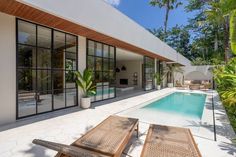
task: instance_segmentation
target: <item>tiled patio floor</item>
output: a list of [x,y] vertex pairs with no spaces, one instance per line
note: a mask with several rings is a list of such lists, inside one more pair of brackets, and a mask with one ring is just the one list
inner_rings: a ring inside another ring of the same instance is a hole
[[[67,144],[71,143],[111,114],[125,114],[124,111],[128,111],[140,104],[157,97],[158,96],[164,95],[174,91],[176,89],[164,89],[160,91],[155,91],[139,95],[118,101],[113,102],[111,100],[94,104],[91,109],[83,110],[77,108],[73,108],[43,115],[19,121],[10,125],[0,127],[0,151],[1,157],[49,157],[54,156],[56,152],[31,144],[32,140],[36,138]],[[202,129],[196,133],[194,133],[194,137],[203,156],[206,157],[236,157],[236,148],[229,140],[235,136],[230,126],[224,110],[216,93],[214,93],[216,127],[217,139],[216,143],[213,139],[214,135],[213,126],[209,123],[204,123]],[[129,156],[137,157],[140,155],[149,124],[148,119],[143,120],[141,116],[140,123],[140,135],[139,139],[133,138],[130,145],[126,149],[125,153]],[[156,121],[150,121],[150,123],[154,123]]]

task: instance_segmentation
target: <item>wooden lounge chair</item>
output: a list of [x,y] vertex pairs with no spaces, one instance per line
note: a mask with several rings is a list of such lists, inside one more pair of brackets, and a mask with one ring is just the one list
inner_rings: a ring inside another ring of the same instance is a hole
[[[89,131],[84,135],[69,146],[66,146],[75,152],[79,150],[74,150],[74,148],[79,148],[80,150],[78,151],[84,150],[89,154],[88,150],[89,151],[91,152],[90,156],[93,157],[92,154],[94,154],[100,157],[106,156],[113,157],[120,157],[123,151],[131,138],[131,137],[135,130],[137,130],[137,137],[138,135],[138,119],[130,118],[115,116],[110,116],[94,128]],[[47,148],[55,150],[55,148],[56,147],[51,144],[54,144],[46,141],[38,140],[34,140],[33,143],[41,145],[47,147]],[[58,144],[58,149],[55,151],[59,151],[59,153],[55,156],[58,157],[68,157],[72,155],[67,153],[63,150],[67,149],[62,144],[60,148]],[[42,143],[45,142],[44,144]]]
[[201,155],[189,129],[174,127],[166,126],[154,125],[150,125],[148,133],[145,142],[141,155],[141,157],[201,157]]

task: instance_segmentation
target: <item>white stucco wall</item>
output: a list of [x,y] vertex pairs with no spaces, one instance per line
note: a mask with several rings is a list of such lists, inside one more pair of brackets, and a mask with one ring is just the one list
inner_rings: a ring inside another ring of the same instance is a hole
[[15,34],[15,17],[11,16],[8,15],[0,12],[0,70],[1,74],[0,79],[0,125],[6,124],[7,123],[14,122],[16,118],[16,44],[15,39],[16,41]]

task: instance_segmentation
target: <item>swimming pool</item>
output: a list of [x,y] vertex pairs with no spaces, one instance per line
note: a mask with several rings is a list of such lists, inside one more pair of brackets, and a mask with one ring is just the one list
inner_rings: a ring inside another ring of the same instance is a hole
[[205,102],[206,96],[206,94],[187,93],[185,92],[175,92],[165,97],[151,103],[141,108],[150,110],[154,111],[155,110],[163,112],[165,112],[182,115],[183,116],[187,116],[201,119]]

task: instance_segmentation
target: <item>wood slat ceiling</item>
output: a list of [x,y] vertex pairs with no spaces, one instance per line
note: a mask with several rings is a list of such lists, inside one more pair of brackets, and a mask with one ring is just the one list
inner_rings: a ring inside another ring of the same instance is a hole
[[50,27],[64,31],[74,34],[86,37],[86,38],[90,39],[109,44],[110,45],[117,47],[137,53],[142,55],[146,55],[151,57],[158,58],[165,61],[171,61],[167,59],[148,51],[130,44],[114,38],[100,33],[82,26],[80,25],[50,14],[40,10],[24,4],[16,1],[14,0],[0,0],[0,11],[17,17]]

